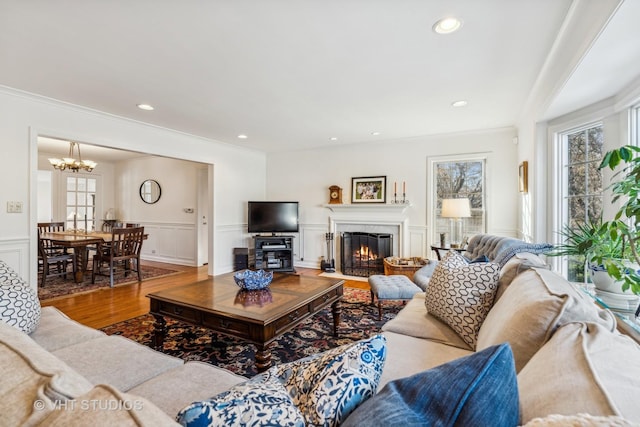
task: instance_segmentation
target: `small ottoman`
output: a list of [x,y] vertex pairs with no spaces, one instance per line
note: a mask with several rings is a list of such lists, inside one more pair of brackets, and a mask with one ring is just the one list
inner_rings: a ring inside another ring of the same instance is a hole
[[374,304],[374,295],[378,299],[378,320],[382,319],[382,311],[381,300],[410,300],[416,294],[423,291],[407,277],[403,275],[371,275],[368,280],[371,290],[371,304]]

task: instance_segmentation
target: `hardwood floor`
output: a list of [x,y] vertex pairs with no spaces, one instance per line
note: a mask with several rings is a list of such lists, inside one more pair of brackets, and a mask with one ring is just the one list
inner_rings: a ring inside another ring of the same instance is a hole
[[[71,318],[87,326],[94,328],[100,328],[144,314],[149,313],[149,300],[145,296],[149,293],[180,285],[196,282],[208,278],[208,266],[192,267],[144,261],[143,264],[180,270],[182,272],[170,276],[151,279],[138,283],[102,289],[89,293],[69,296],[54,300],[43,302],[41,306],[55,306]],[[369,289],[368,282],[352,281],[346,280],[345,286],[365,289]],[[299,274],[319,275],[322,270],[303,268],[295,268]]]

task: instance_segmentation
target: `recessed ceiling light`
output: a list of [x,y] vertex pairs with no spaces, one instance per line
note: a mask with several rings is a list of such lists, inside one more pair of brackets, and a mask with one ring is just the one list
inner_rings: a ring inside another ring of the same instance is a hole
[[137,106],[138,108],[146,111],[150,111],[154,110],[154,107],[148,104],[137,104]]
[[435,32],[439,34],[449,34],[454,32],[461,28],[462,24],[462,21],[456,18],[452,17],[447,17],[439,20],[432,27]]
[[248,137],[248,136],[244,134],[241,134],[237,136],[237,138],[242,139],[247,139]]
[[332,141],[336,141],[339,139],[336,137],[330,137],[330,140]]
[[377,136],[381,134],[379,133],[381,132],[376,131],[372,132],[373,137],[374,136]]
[[467,101],[463,100],[459,100],[454,102],[451,104],[453,107],[463,107],[468,105]]

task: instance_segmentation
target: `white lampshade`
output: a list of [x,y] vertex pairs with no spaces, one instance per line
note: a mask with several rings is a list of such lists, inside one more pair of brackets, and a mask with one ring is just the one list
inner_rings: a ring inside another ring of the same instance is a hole
[[460,218],[471,217],[470,204],[469,199],[465,198],[461,198],[457,199],[442,199],[442,207],[441,218]]

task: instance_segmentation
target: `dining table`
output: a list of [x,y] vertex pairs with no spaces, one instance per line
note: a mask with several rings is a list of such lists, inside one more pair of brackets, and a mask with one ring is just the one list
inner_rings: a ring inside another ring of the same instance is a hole
[[[112,233],[94,231],[86,232],[81,230],[77,231],[66,230],[68,231],[41,233],[40,238],[50,240],[54,245],[73,249],[76,254],[76,264],[75,283],[81,283],[84,279],[84,274],[86,273],[88,264],[88,247],[94,245],[111,241],[112,237]],[[146,239],[148,235],[145,233],[144,238]]]

